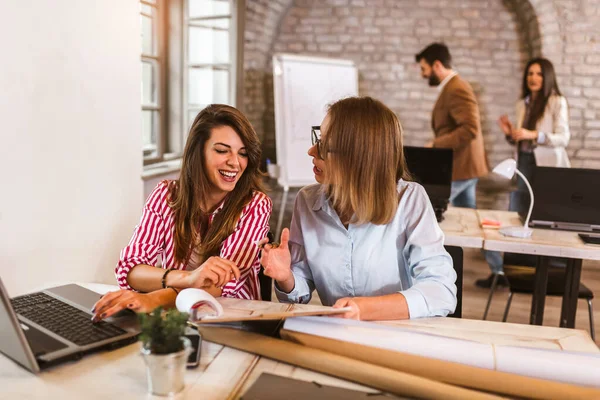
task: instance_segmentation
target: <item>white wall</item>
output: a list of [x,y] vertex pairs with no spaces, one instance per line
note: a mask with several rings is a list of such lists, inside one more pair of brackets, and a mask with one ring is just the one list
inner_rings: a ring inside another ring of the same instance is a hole
[[0,275],[9,293],[14,295],[61,281],[90,281],[115,283],[113,272],[120,249],[127,243],[140,215],[143,198],[140,110],[141,90],[139,6],[137,0],[2,0],[0,4],[0,47],[2,54],[0,65]]

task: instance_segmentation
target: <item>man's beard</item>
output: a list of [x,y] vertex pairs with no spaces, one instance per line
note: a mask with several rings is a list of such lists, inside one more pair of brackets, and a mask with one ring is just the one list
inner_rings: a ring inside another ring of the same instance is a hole
[[441,82],[441,81],[434,71],[431,71],[431,73],[428,81],[429,85],[430,86],[435,87],[433,86],[438,86]]

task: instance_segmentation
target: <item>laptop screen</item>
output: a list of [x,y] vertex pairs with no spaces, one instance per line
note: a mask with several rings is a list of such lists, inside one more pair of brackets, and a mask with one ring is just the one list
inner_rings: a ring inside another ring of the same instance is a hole
[[452,176],[452,171],[453,151],[449,149],[404,146],[404,152],[408,169],[414,180],[423,186],[433,203],[437,200],[444,200],[447,202],[450,196]]
[[19,321],[12,307],[10,300],[1,280],[0,281],[0,351],[15,361],[31,371],[38,372],[39,368],[34,356],[30,348],[23,331],[23,327]]
[[534,224],[540,222],[567,223],[589,225],[600,225],[600,170],[571,168],[536,167],[532,181],[532,189],[534,193],[534,205],[531,218]]

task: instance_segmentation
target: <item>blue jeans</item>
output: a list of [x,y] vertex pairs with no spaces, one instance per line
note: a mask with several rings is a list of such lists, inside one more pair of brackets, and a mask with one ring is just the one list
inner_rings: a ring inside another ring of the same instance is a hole
[[450,202],[453,206],[458,207],[470,208],[475,209],[476,207],[476,186],[479,178],[472,178],[474,179],[458,180],[452,182],[451,187]]
[[[450,202],[453,206],[458,207],[470,208],[475,209],[476,207],[476,186],[479,178],[475,178],[471,179],[452,181]],[[502,273],[503,269],[503,259],[501,254],[496,251],[492,251],[482,250],[483,254],[491,269],[492,273]]]

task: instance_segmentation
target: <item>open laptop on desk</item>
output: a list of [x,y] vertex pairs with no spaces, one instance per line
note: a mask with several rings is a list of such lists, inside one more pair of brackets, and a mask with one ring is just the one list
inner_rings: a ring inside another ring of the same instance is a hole
[[[600,170],[571,168],[536,167],[531,184],[534,195],[534,205],[530,221],[530,227],[591,232],[600,232]],[[520,214],[523,221],[526,216],[526,211]]]
[[405,146],[404,152],[408,169],[414,180],[423,186],[429,197],[435,212],[438,222],[442,221],[443,215],[447,208],[451,192],[452,174],[453,151],[451,149],[435,148],[429,148]]
[[74,284],[65,285],[10,299],[0,278],[0,352],[29,370],[36,373],[49,366],[68,360],[79,359],[83,354],[106,348],[115,348],[135,341],[139,332],[137,319],[133,313],[117,318],[110,319],[111,323],[104,321],[97,323],[91,323],[91,308],[100,297],[99,294]]

